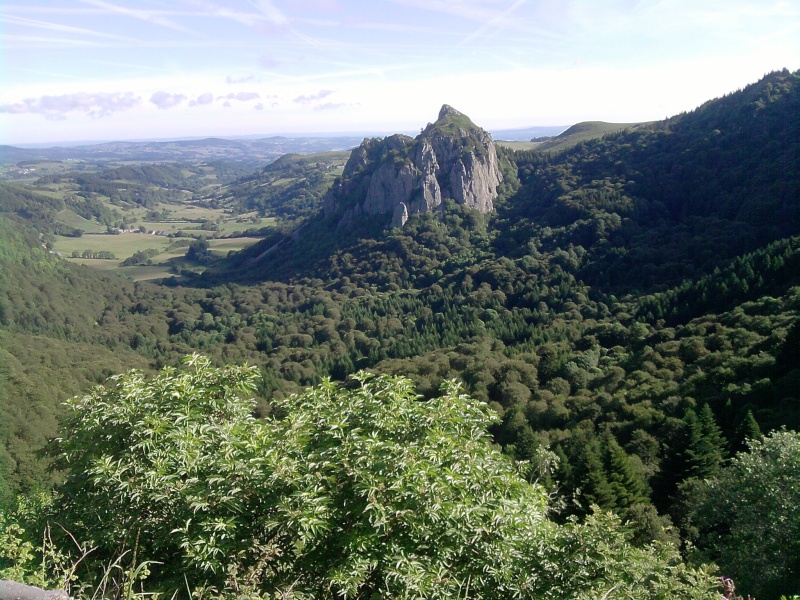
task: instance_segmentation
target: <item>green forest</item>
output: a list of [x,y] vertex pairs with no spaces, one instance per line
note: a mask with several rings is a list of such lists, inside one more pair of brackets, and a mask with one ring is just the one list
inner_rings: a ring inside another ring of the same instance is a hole
[[[68,208],[110,224],[129,203],[156,210],[182,190],[202,195],[201,176],[208,168],[129,168],[125,173],[65,175],[87,192],[60,201],[16,183],[0,186],[0,576],[95,597],[157,592],[165,596],[314,598],[716,598],[733,592],[766,600],[800,594],[800,190],[800,72],[781,71],[688,113],[578,142],[562,151],[497,149],[503,176],[494,212],[485,215],[446,199],[443,210],[412,216],[402,228],[389,229],[370,217],[341,228],[321,208],[347,153],[284,157],[253,174],[230,173],[208,202],[278,220],[260,243],[211,263],[202,274],[187,271],[154,284],[73,265],[47,250],[60,211]],[[120,177],[133,181],[158,179],[164,193],[112,183]]]

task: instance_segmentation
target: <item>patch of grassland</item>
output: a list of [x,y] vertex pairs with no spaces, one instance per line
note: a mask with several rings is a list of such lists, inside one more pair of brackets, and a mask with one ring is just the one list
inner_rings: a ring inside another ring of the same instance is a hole
[[76,250],[80,253],[87,249],[95,251],[108,251],[116,255],[119,260],[123,260],[138,251],[154,248],[162,252],[171,241],[168,237],[134,233],[122,233],[117,235],[101,234],[86,234],[79,238],[56,237],[54,249],[66,257],[70,256],[72,252]]
[[68,255],[64,255],[63,258],[74,264],[80,264],[96,270],[103,270],[105,271],[116,270],[121,261],[118,259],[114,260],[79,258],[72,258]]
[[556,152],[567,149],[583,141],[599,138],[606,134],[615,133],[628,129],[646,128],[649,123],[611,123],[599,121],[588,121],[579,123],[574,125],[556,137],[541,144],[538,149],[544,151],[554,151]]
[[542,142],[509,141],[495,140],[495,144],[512,150],[529,150],[534,149],[541,146]]
[[253,228],[258,228],[275,225],[276,219],[272,217],[266,217],[264,218],[260,218],[255,223],[249,220],[242,222],[238,222],[234,219],[228,220],[223,223],[218,224],[219,232],[225,235],[229,235],[237,231],[244,231]]
[[251,245],[259,241],[259,238],[252,238],[243,237],[239,238],[232,238],[209,240],[209,248],[212,254],[224,256],[231,250],[238,251]]
[[100,233],[105,232],[106,227],[96,221],[85,219],[70,209],[61,210],[57,215],[58,221],[70,227],[83,230],[86,233]]

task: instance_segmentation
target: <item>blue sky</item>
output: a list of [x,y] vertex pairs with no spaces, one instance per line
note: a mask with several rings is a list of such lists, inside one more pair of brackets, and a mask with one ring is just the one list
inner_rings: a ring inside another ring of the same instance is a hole
[[442,103],[452,104],[485,128],[572,124],[586,119],[625,122],[662,119],[754,82],[772,69],[800,69],[800,1],[760,0],[575,0],[3,0],[0,10],[0,144],[287,133],[416,130],[434,119]]

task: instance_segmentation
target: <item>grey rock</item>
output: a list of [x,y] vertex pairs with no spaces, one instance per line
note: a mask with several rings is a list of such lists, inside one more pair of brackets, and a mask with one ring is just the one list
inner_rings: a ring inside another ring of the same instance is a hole
[[69,594],[62,590],[51,591],[6,580],[0,580],[0,600],[70,600]]
[[335,216],[339,228],[350,225],[362,214],[391,216],[386,226],[402,226],[412,214],[426,213],[440,208],[444,198],[451,198],[457,202],[484,213],[493,211],[498,186],[502,181],[495,146],[489,133],[473,124],[466,116],[448,105],[443,105],[436,123],[428,125],[418,137],[413,139],[400,134],[381,139],[366,139],[352,153],[341,176],[334,184],[323,201],[325,216]]
[[401,227],[405,224],[409,217],[408,209],[406,204],[401,202],[395,206],[394,213],[392,218],[391,227],[395,228],[397,227]]
[[393,212],[397,204],[409,202],[418,176],[413,166],[409,164],[398,165],[390,163],[384,163],[376,169],[370,180],[366,196],[363,203],[363,209],[366,214],[374,215]]
[[415,214],[428,212],[440,206],[442,202],[442,193],[437,178],[439,167],[436,155],[429,140],[423,139],[418,143],[414,159],[414,164],[419,171],[420,177],[417,188],[420,192],[412,204],[412,210]]

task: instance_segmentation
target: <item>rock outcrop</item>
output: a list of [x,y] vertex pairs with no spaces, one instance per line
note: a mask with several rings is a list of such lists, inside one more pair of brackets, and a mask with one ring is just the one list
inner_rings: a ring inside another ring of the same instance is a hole
[[398,134],[382,139],[375,138],[367,139],[353,151],[341,177],[334,184],[324,200],[325,215],[336,218],[339,227],[351,224],[362,215],[387,215],[387,226],[398,227],[404,225],[410,215],[429,212],[442,207],[444,198],[451,198],[456,202],[486,213],[493,211],[498,186],[502,180],[495,147],[490,134],[472,123],[470,119],[448,105],[444,104],[435,123],[430,124],[415,138]]

